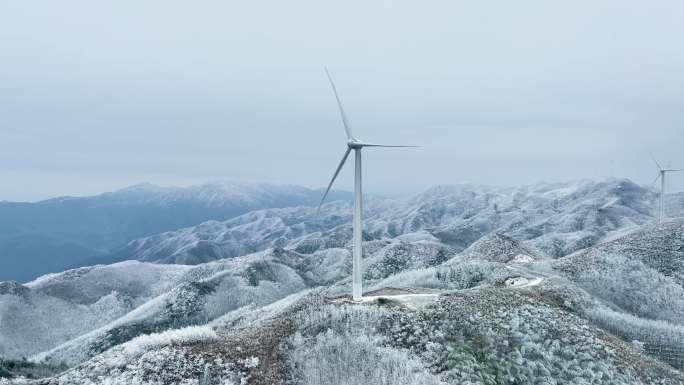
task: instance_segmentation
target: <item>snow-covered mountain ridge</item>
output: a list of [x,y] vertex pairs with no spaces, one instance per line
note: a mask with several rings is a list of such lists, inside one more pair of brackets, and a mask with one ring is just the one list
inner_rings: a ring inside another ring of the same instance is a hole
[[[364,224],[364,240],[381,239],[421,232],[458,250],[463,250],[484,235],[498,233],[522,240],[554,257],[560,257],[593,245],[619,232],[651,221],[656,194],[649,189],[639,186],[628,180],[609,180],[601,182],[584,181],[516,187],[485,187],[466,185],[436,187],[408,200],[369,199],[366,205]],[[156,262],[193,264],[215,259],[228,258],[273,247],[281,247],[303,253],[308,253],[331,247],[348,247],[351,240],[350,222],[351,210],[349,202],[334,202],[324,205],[319,214],[315,208],[299,207],[255,211],[223,222],[211,221],[196,226],[134,240],[125,248],[110,256],[110,261],[133,259]]]

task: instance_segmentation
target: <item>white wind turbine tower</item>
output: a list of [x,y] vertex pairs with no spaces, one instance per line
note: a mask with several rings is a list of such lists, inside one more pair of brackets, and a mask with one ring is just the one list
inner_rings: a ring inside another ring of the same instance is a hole
[[354,301],[360,301],[362,297],[362,217],[363,207],[362,184],[362,161],[361,152],[364,147],[419,147],[413,146],[387,145],[367,143],[360,140],[353,136],[352,131],[334,83],[326,67],[325,71],[334,93],[339,108],[342,121],[347,137],[346,150],[322,198],[318,208],[319,211],[334,182],[345,163],[351,151],[354,150],[355,156],[354,200],[353,223],[353,255],[352,292]]
[[659,173],[653,183],[657,182],[659,178],[661,182],[659,205],[658,222],[662,223],[665,213],[664,200],[666,185],[666,176],[668,172],[672,172],[683,171],[680,169],[666,169],[662,168],[658,161],[651,155],[652,158],[659,170]]

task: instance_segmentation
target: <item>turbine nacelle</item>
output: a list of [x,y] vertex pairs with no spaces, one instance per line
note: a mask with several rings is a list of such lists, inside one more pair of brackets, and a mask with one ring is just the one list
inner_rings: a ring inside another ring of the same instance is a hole
[[353,149],[360,149],[364,147],[364,143],[361,141],[355,138],[352,138],[348,140],[347,143],[348,148]]

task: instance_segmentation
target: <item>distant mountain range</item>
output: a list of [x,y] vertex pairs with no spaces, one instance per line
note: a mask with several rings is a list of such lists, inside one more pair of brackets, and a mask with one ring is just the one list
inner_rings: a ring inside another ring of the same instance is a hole
[[[0,280],[27,281],[46,273],[101,263],[107,264],[132,259],[156,263],[195,264],[235,257],[276,247],[303,253],[310,253],[332,247],[348,247],[351,240],[351,192],[333,192],[332,199],[318,214],[316,207],[323,192],[302,187],[261,184],[209,183],[204,185],[182,188],[168,188],[145,184],[91,197],[65,197],[33,203],[0,202]],[[586,180],[562,183],[547,183],[518,187],[500,187],[465,185],[436,186],[412,198],[401,200],[372,197],[366,201],[364,240],[390,239],[400,236],[426,236],[461,251],[486,234],[500,233],[528,243],[555,258],[567,255],[652,220],[657,202],[657,192],[624,179],[611,179],[599,182]],[[669,216],[684,216],[684,194],[672,194]]]
[[[603,182],[583,181],[516,187],[487,187],[468,185],[438,186],[408,200],[396,200],[376,198],[367,200],[365,211],[364,240],[391,239],[397,237],[426,237],[461,251],[485,235],[498,233],[525,241],[554,258],[558,258],[588,247],[652,220],[657,194],[653,191],[627,180],[611,179]],[[234,257],[274,247],[278,247],[302,253],[310,253],[332,247],[351,247],[351,203],[339,201],[324,205],[320,213],[311,207],[268,209],[251,212],[225,221],[210,221],[195,226],[142,238],[132,241],[124,248],[99,260],[104,264],[131,259],[161,263],[196,264],[218,259]]]
[[[67,268],[92,264],[93,258],[119,250],[133,239],[197,224],[210,220],[225,220],[255,210],[268,208],[317,205],[323,192],[296,186],[218,182],[185,188],[171,187],[161,187],[149,184],[141,184],[113,192],[89,197],[64,197],[32,203],[0,202],[0,280],[13,280],[24,282],[46,273],[63,271]],[[350,199],[351,193],[335,191],[332,199]]]

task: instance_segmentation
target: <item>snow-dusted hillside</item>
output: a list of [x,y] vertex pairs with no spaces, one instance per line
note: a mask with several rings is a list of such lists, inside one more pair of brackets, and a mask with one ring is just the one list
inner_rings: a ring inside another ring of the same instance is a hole
[[684,325],[684,219],[669,221],[660,225],[649,224],[622,237],[586,250],[581,251],[557,261],[555,269],[587,289],[592,293],[636,315],[650,319],[657,319]]
[[684,380],[682,373],[647,355],[635,344],[621,341],[534,289],[482,287],[467,291],[426,296],[422,294],[381,295],[363,305],[350,305],[328,297],[322,292],[297,294],[270,305],[266,311],[239,311],[234,323],[193,327],[140,337],[111,349],[62,374],[37,383],[62,385],[99,383],[118,384],[295,384],[316,385],[417,384],[421,385],[470,384],[566,383],[571,384],[682,384]]
[[511,237],[503,235],[499,233],[496,233],[485,236],[468,247],[463,253],[464,257],[470,259],[479,259],[504,263],[511,262],[528,263],[548,257],[541,252]]
[[646,350],[679,368],[684,368],[684,219],[667,221],[661,225],[649,224],[611,241],[555,261],[553,270],[566,277],[605,304],[605,308],[588,311],[587,315],[600,325],[613,333],[626,339],[640,341]]
[[[304,289],[324,285],[340,285],[339,291],[345,289],[351,269],[349,250],[333,248],[310,254],[302,254],[277,248],[252,254],[193,266],[149,263],[130,261],[104,266],[86,267],[42,277],[25,285],[9,282],[0,282],[0,357],[14,358],[28,357],[41,352],[35,359],[54,365],[78,363],[96,354],[137,336],[183,326],[203,324],[243,306],[262,306]],[[366,278],[371,282],[407,269],[436,266],[456,255],[448,246],[428,241],[407,242],[398,239],[391,241],[374,241],[366,244]]]
[[576,269],[582,264],[591,263],[600,258],[611,255],[618,255],[632,262],[639,263],[673,280],[680,285],[684,285],[684,219],[671,219],[661,224],[651,223],[629,232],[618,238],[589,249],[578,252],[566,259],[567,263]]
[[[559,257],[593,245],[612,235],[652,220],[651,212],[655,196],[652,191],[625,180],[609,180],[604,182],[584,181],[560,184],[542,184],[517,188],[478,187],[466,185],[437,187],[408,200],[369,199],[366,205],[364,236],[366,240],[392,238],[402,235],[419,234],[448,245],[457,250],[463,250],[484,235],[498,233],[520,240],[526,240],[533,246],[553,257]],[[256,211],[224,222],[208,222],[197,226],[135,240],[114,256],[114,260],[133,259],[166,263],[201,263],[213,259],[228,258],[273,247],[280,247],[306,253],[327,248],[348,246],[351,239],[350,223],[351,209],[347,202],[335,202],[325,205],[320,214],[313,208],[302,207]]]
[[152,299],[130,312],[99,328],[36,356],[34,360],[51,364],[62,363],[74,365],[140,335],[161,332],[165,330],[206,323],[228,312],[247,305],[262,306],[307,288],[307,282],[293,267],[301,263],[299,256],[293,253],[271,250],[266,252],[226,261],[215,262],[194,272],[194,279],[181,283],[168,292]]
[[128,261],[112,265],[81,268],[61,273],[48,275],[23,285],[10,281],[0,283],[0,357],[16,359],[34,354],[70,340],[123,316],[148,300],[167,292],[183,280],[184,274],[190,270],[189,266],[165,266],[146,264],[135,261]]
[[[543,383],[564,378],[569,383],[682,384],[684,377],[675,367],[683,366],[684,334],[679,326],[663,321],[653,321],[616,306],[617,299],[594,295],[588,286],[560,267],[571,264],[580,254],[553,261],[523,242],[499,235],[483,237],[462,254],[423,233],[364,244],[368,292],[364,304],[353,305],[341,295],[348,294],[349,250],[333,248],[307,254],[278,249],[192,266],[167,265],[135,262],[92,268],[105,276],[110,269],[115,279],[125,266],[174,270],[179,284],[111,322],[33,357],[37,365],[81,364],[39,384],[77,384],[106,382],[111,384],[222,383],[272,384],[277,383],[325,384],[412,383],[423,384],[498,383],[504,378],[523,383]],[[93,293],[105,293],[109,279],[88,280],[89,269],[82,269],[40,279],[26,286],[4,283],[4,296],[33,295],[32,291],[79,285],[94,286]],[[644,229],[613,241],[627,244],[662,231],[677,235],[680,227],[672,222],[668,226]],[[627,301],[636,293],[647,296],[653,288],[646,286],[615,293]],[[352,373],[340,363],[358,363]],[[597,253],[607,245],[597,245],[585,254]],[[683,305],[671,302],[672,311],[682,311]],[[605,276],[595,276],[597,286],[605,282]],[[159,280],[152,279],[149,288],[158,287]],[[601,268],[605,262],[597,260],[594,268]],[[587,270],[578,264],[577,271]]]

